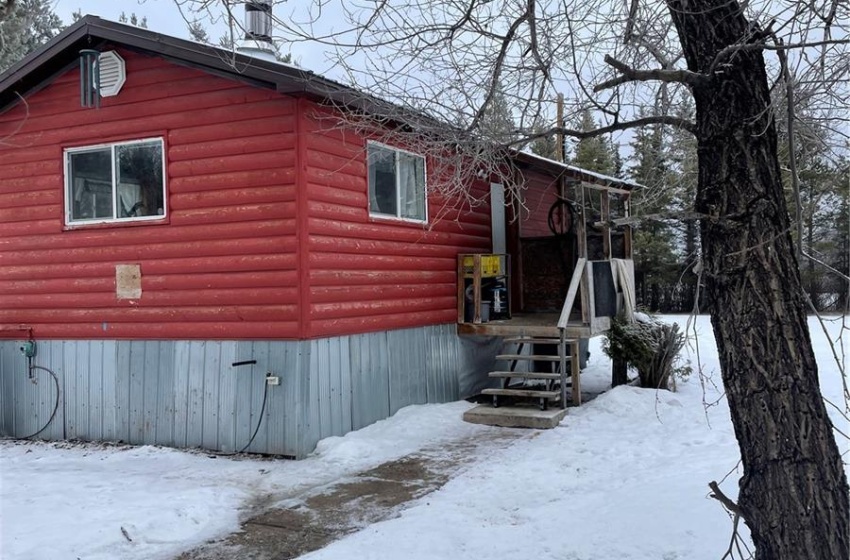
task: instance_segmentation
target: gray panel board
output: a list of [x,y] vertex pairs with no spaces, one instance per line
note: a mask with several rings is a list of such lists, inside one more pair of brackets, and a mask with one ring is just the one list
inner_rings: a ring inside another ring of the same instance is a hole
[[[75,438],[210,449],[230,452],[242,449],[257,430],[249,451],[303,457],[324,437],[341,435],[387,417],[406,405],[449,401],[475,393],[491,366],[499,344],[491,339],[460,339],[452,324],[306,341],[39,341],[35,364],[56,372],[60,387],[60,405],[52,422],[39,437],[52,440]],[[40,429],[50,416],[56,397],[55,386],[47,371],[35,370],[35,384],[27,378],[27,362],[19,350],[21,341],[1,341],[0,346],[0,434],[21,437]],[[266,385],[267,373],[280,377],[279,386]],[[234,362],[256,360],[256,364],[233,366]]]
[[[428,402],[426,372],[426,346],[428,337],[432,334],[424,329],[405,329],[387,332],[389,352],[389,381],[390,413],[393,414],[403,407],[415,404],[423,404]],[[426,330],[434,332],[433,327]]]
[[352,429],[359,429],[390,416],[387,332],[352,335],[350,343],[351,383],[352,399]]

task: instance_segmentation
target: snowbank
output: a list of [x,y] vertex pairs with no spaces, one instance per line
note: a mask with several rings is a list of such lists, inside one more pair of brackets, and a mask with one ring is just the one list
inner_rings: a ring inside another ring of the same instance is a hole
[[[522,439],[481,448],[480,455],[444,488],[416,502],[398,518],[375,524],[308,556],[312,559],[471,559],[494,553],[501,559],[660,559],[717,560],[724,552],[732,526],[719,504],[708,497],[707,483],[731,473],[721,486],[730,497],[736,496],[738,451],[721,388],[716,351],[708,319],[700,316],[695,323],[704,382],[696,374],[675,394],[620,387],[571,412],[556,430],[527,432]],[[344,437],[324,439],[313,456],[301,462],[223,457],[151,447],[132,448],[89,445],[0,442],[0,558],[7,560],[75,559],[90,560],[165,560],[200,543],[238,529],[240,518],[259,504],[269,504],[429,446],[485,434],[490,428],[462,423],[461,414],[470,405],[463,403],[408,407],[392,417]],[[842,407],[842,385],[824,334],[813,320],[811,329],[825,397]],[[610,378],[610,365],[599,349],[599,338],[591,344],[592,357],[584,374],[584,388],[604,389]],[[850,434],[850,428],[837,409],[829,410],[837,427]],[[828,323],[829,336],[837,338],[841,324]],[[686,317],[668,318],[684,324]],[[689,348],[695,362],[697,346]]]

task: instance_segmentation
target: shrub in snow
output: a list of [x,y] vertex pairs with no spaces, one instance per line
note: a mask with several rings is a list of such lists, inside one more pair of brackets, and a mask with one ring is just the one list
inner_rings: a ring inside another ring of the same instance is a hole
[[667,324],[643,313],[635,313],[635,322],[629,322],[622,317],[615,318],[603,344],[603,350],[610,358],[624,361],[628,366],[637,370],[642,387],[649,388],[675,389],[676,378],[686,378],[691,372],[690,365],[679,361],[679,354],[687,339],[677,323]]

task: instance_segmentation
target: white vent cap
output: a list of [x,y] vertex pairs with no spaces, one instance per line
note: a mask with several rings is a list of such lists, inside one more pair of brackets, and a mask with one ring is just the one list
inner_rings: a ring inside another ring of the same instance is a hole
[[99,92],[102,97],[114,96],[118,94],[126,80],[125,60],[115,51],[108,51],[100,54],[97,62],[99,77]]

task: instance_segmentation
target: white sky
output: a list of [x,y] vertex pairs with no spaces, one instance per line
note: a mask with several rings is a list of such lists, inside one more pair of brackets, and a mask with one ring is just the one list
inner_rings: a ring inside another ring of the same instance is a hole
[[110,20],[117,21],[122,11],[128,15],[135,12],[140,17],[147,17],[149,28],[155,31],[184,38],[188,38],[186,27],[173,0],[146,0],[141,2],[132,0],[55,0],[54,11],[67,25],[72,22],[71,14],[79,9],[84,14],[97,15]]
[[[146,17],[148,28],[153,31],[181,38],[190,39],[186,24],[174,0],[54,0],[54,11],[66,25],[72,23],[72,13],[79,10],[84,15],[96,15],[108,20],[117,21],[122,12],[129,16],[134,12],[139,18]],[[304,68],[332,78],[340,78],[333,70],[325,53],[326,47],[305,42],[279,45],[283,53],[290,52],[295,62]],[[217,43],[219,38],[228,31],[225,22],[214,24],[207,20],[202,22],[206,28],[212,42]],[[338,24],[341,20],[333,14],[326,12],[321,25]],[[285,4],[280,4],[274,8],[276,16],[283,16],[285,10],[297,9]],[[239,5],[237,15],[241,22],[244,8]]]

